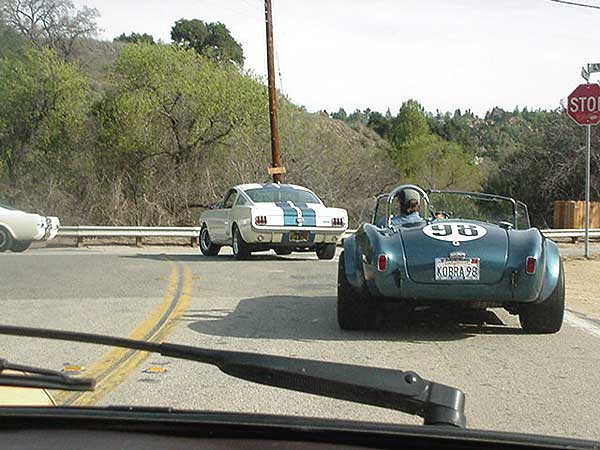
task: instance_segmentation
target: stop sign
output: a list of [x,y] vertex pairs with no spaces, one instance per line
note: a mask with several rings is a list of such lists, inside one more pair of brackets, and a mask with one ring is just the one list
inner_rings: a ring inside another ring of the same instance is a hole
[[569,115],[574,121],[580,125],[597,125],[600,121],[600,86],[597,84],[580,84],[569,96],[567,102],[567,110]]

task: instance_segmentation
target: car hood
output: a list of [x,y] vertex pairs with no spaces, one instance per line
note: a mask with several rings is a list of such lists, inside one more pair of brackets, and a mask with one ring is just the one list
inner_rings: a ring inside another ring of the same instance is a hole
[[[55,406],[56,404],[52,396],[46,389],[36,388],[29,388],[6,386],[0,386],[0,407],[15,406]],[[18,371],[6,370],[4,373],[24,374],[24,372]]]
[[[480,284],[496,284],[502,279],[506,266],[508,254],[508,235],[506,230],[500,227],[482,222],[457,220],[443,220],[412,227],[399,228],[398,235],[402,243],[406,257],[408,274],[413,281],[421,283],[441,283],[435,280],[435,258],[448,258],[452,255],[467,258],[480,258]],[[463,236],[475,232],[477,236]],[[456,232],[463,232],[462,236]]]

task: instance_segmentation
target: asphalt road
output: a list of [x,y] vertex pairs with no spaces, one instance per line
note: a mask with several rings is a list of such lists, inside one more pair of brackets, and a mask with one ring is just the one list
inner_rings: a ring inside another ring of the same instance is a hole
[[[374,332],[342,332],[337,326],[335,313],[336,261],[318,261],[311,253],[283,257],[267,254],[239,263],[227,255],[208,258],[184,248],[99,248],[91,249],[34,249],[23,254],[0,254],[0,313],[4,324],[58,328],[164,340],[205,347],[265,353],[417,371],[423,377],[463,389],[467,397],[466,413],[469,427],[600,439],[600,371],[600,329],[594,322],[571,314],[560,334],[545,336],[522,335],[517,319],[501,311],[462,320],[486,319],[488,325],[460,325],[421,313],[406,320],[393,314],[386,318],[385,330]],[[152,355],[127,355],[131,363],[118,365],[123,358],[106,347],[0,336],[0,356],[11,361],[59,369],[67,364],[102,377],[102,388],[96,396],[69,397],[58,393],[58,398],[76,404],[166,406],[189,409],[242,411],[354,419],[385,422],[420,423],[420,419],[387,410],[256,385],[229,377],[210,366]]]

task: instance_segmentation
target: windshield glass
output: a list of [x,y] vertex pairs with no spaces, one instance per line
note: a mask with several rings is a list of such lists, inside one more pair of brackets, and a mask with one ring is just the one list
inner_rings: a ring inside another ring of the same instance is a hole
[[250,189],[245,191],[248,196],[256,203],[282,202],[286,202],[290,201],[296,203],[320,203],[319,199],[312,193],[308,191],[287,187],[282,187],[278,188],[272,187],[263,187],[265,188]]
[[[427,379],[465,391],[467,424],[473,428],[600,439],[600,296],[596,283],[600,269],[600,0],[168,0],[0,0],[0,324],[79,331],[221,350],[256,353],[414,372]],[[95,393],[49,390],[56,403],[67,407],[114,405],[317,417],[394,424],[420,424],[424,421],[407,413],[254,383],[229,376],[212,366],[144,352],[93,345],[0,335],[0,359],[98,380]],[[0,406],[13,398],[2,392],[0,372]]]
[[505,199],[476,194],[452,193],[443,192],[441,193],[431,192],[429,196],[431,203],[431,207],[436,213],[440,212],[448,214],[450,218],[482,221],[496,224],[502,222],[506,222],[515,225],[514,216],[514,203]]

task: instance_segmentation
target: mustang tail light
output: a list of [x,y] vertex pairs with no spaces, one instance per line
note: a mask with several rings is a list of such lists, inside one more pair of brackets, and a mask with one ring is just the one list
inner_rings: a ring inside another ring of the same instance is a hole
[[526,273],[531,275],[535,274],[536,268],[536,258],[531,256],[528,256],[526,260]]
[[265,216],[256,216],[255,219],[255,224],[258,225],[266,225],[267,223],[267,217]]
[[344,219],[342,218],[332,218],[331,221],[332,226],[339,227],[343,227],[344,225]]
[[378,271],[382,272],[386,272],[388,263],[387,255],[383,254],[379,254],[377,260],[377,267]]

